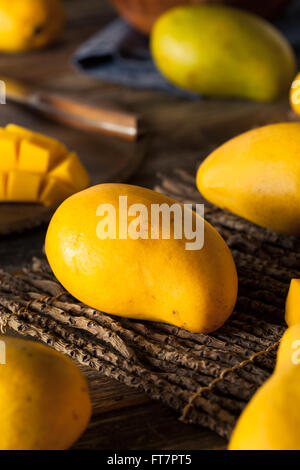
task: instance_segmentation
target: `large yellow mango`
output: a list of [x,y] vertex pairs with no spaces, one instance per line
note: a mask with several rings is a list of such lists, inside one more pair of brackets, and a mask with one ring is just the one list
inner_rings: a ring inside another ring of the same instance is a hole
[[279,349],[276,368],[271,378],[259,389],[242,414],[233,433],[228,450],[300,450],[300,411],[299,407],[300,397],[300,325],[298,324],[288,329],[284,335]]
[[64,8],[62,0],[0,0],[0,50],[7,52],[22,52],[41,48],[53,42],[61,33],[63,29],[65,21],[65,17]]
[[226,6],[216,5],[189,5],[175,8],[166,12],[158,19],[153,28],[151,38],[151,47],[154,59],[161,72],[172,82],[176,85],[190,91],[212,96],[224,97],[233,96],[263,101],[271,101],[287,93],[296,73],[296,63],[295,56],[289,44],[283,35],[270,24],[264,20],[248,12]]
[[1,419],[0,450],[61,450],[69,448],[79,437],[85,429],[89,421],[91,413],[91,406],[87,382],[81,372],[70,359],[50,348],[35,342],[0,335],[0,413]]
[[[132,318],[165,322],[196,332],[210,332],[221,326],[233,311],[237,293],[237,276],[234,262],[229,249],[222,238],[211,225],[205,222],[204,227],[204,247],[199,250],[186,250],[186,238],[178,239],[172,237],[175,218],[171,220],[171,239],[162,239],[160,228],[150,218],[139,225],[142,236],[153,228],[158,230],[158,239],[132,238],[125,224],[119,224],[119,217],[125,214],[119,207],[119,196],[127,197],[128,223],[135,223],[136,217],[130,217],[130,207],[134,204],[142,204],[150,214],[152,204],[165,204],[169,207],[178,202],[154,191],[134,186],[119,184],[104,184],[89,188],[65,200],[55,213],[50,223],[46,238],[46,252],[48,260],[57,278],[73,296],[90,306],[109,313]],[[99,237],[98,228],[104,219],[100,217],[99,205],[108,204],[116,211],[117,225],[117,239]],[[193,223],[200,216],[193,213]],[[120,236],[119,229],[125,232]]]
[[210,154],[201,165],[197,174],[197,185],[199,190],[207,200],[222,208],[230,211],[266,228],[291,235],[300,235],[300,160],[299,156],[300,142],[300,122],[289,122],[269,125],[249,131],[227,142]]

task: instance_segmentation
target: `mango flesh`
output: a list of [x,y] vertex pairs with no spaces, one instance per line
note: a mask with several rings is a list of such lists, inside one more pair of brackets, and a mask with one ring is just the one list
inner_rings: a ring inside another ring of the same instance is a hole
[[47,148],[51,148],[54,152],[58,153],[63,154],[67,153],[67,147],[62,143],[51,137],[42,134],[14,124],[8,124],[5,128],[9,135],[14,136],[19,139],[30,140],[28,141],[33,141],[38,144],[43,145]]
[[41,203],[47,206],[56,206],[72,194],[85,188],[90,184],[89,175],[76,154],[69,152],[65,145],[54,139],[10,123],[5,129],[0,129],[0,172],[1,176],[0,187],[0,201]]
[[275,231],[296,236],[300,236],[300,160],[299,156],[300,140],[300,123],[296,122],[269,125],[249,131],[227,142],[210,154],[201,165],[197,174],[197,187],[204,197],[215,205],[228,210],[257,224]]
[[6,185],[7,175],[4,173],[0,172],[0,200],[4,199],[6,196]]
[[155,63],[164,76],[177,86],[187,90],[209,96],[224,97],[239,97],[261,101],[273,101],[288,91],[296,72],[296,63],[295,56],[289,44],[279,31],[264,20],[250,13],[233,8],[214,5],[192,5],[174,8],[165,13],[158,19],[153,28],[151,38],[151,48]]
[[79,437],[87,426],[91,415],[91,405],[87,383],[83,375],[71,360],[54,350],[38,343],[5,336],[0,336],[1,351],[5,350],[6,362],[0,366],[0,409],[1,421],[0,450],[61,450],[69,448]]
[[82,165],[76,153],[73,152],[67,155],[67,157],[63,160],[50,172],[50,176],[62,181],[67,184],[71,185],[75,187],[79,190],[85,189],[89,185],[90,181],[87,172],[82,171]]
[[285,319],[288,326],[292,326],[296,324],[300,324],[300,279],[292,279],[289,290],[286,303],[285,315]]
[[25,178],[23,172],[14,170],[8,173],[8,178],[6,192],[6,201],[23,202],[38,201],[40,187],[42,182],[42,178],[41,175],[34,173],[26,173]]
[[259,389],[243,412],[232,435],[228,450],[300,450],[300,438],[299,434],[300,418],[299,408],[300,394],[299,384],[300,380],[300,325],[298,324],[288,329],[282,338],[278,354],[276,368],[271,378]]
[[[139,187],[121,184],[103,184],[89,188],[68,198],[55,212],[48,229],[45,246],[47,258],[56,277],[73,296],[88,305],[107,313],[131,318],[166,322],[196,332],[211,332],[220,327],[232,313],[237,294],[237,275],[235,265],[229,249],[222,238],[210,224],[204,223],[204,247],[200,250],[185,250],[186,238],[156,239],[132,239],[125,230],[128,239],[122,239],[117,235],[116,239],[106,238],[100,239],[97,234],[97,227],[104,217],[96,216],[99,205],[110,204],[116,212],[117,224],[120,216],[119,205],[119,196],[126,196],[128,208],[133,204],[143,204],[150,214],[152,204],[166,204],[170,206],[176,201],[156,192]],[[141,231],[150,230],[151,219],[149,215],[148,221],[141,223]],[[173,233],[174,219],[171,223],[171,234]],[[199,216],[193,213],[193,222]],[[134,222],[134,218],[128,216],[129,222]],[[152,221],[159,233],[160,228]]]
[[68,197],[73,193],[72,189],[68,185],[61,181],[50,176],[49,176],[44,187],[40,196],[40,202],[46,206],[54,206],[59,205],[62,201]]
[[5,129],[0,129],[0,171],[4,172],[13,169],[17,167],[19,140],[18,136],[14,135],[10,135]]

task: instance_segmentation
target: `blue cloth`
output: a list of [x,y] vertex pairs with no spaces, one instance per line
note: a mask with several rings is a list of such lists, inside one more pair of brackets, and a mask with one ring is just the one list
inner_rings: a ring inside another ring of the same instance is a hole
[[[158,71],[153,62],[149,48],[148,38],[137,32],[124,21],[121,19],[117,19],[86,42],[79,49],[75,54],[73,59],[78,68],[88,74],[99,79],[135,88],[156,90],[163,91],[182,96],[194,98],[198,98],[198,96],[179,89],[168,82]],[[287,38],[294,48],[300,64],[300,0],[295,0],[285,11],[275,24]]]

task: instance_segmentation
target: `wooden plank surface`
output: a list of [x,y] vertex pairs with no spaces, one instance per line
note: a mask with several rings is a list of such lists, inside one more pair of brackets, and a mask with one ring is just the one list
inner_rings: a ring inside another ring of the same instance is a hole
[[[289,110],[287,100],[269,105],[236,101],[189,101],[151,91],[135,90],[99,82],[76,73],[69,62],[70,55],[82,41],[86,39],[114,17],[114,12],[106,0],[66,0],[68,11],[68,27],[61,42],[46,51],[18,56],[0,55],[0,69],[2,73],[54,90],[85,98],[89,102],[105,104],[126,109],[143,115],[148,131],[149,136],[146,161],[130,182],[151,187],[155,185],[158,171],[170,171],[175,167],[187,168],[191,171],[196,170],[199,160],[212,148],[230,137],[259,124],[296,118]],[[152,402],[143,394],[102,376],[94,371],[84,369],[90,384],[94,408],[94,414],[88,430],[74,447],[80,449],[223,449],[226,443],[214,434],[195,426],[186,425],[178,422],[174,413],[159,403]],[[18,235],[0,238],[0,267],[15,269],[23,263],[28,262],[32,255],[41,255],[46,226]],[[0,113],[4,112],[1,106]]]

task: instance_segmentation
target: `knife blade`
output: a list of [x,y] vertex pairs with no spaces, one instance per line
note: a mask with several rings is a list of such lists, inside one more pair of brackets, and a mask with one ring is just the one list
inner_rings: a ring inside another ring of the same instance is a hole
[[39,90],[13,79],[3,77],[2,81],[7,100],[24,105],[53,119],[73,127],[118,137],[126,140],[133,141],[137,140],[139,133],[139,117],[135,114],[126,112],[119,110],[108,109],[103,107],[93,106],[72,98],[43,90]]

